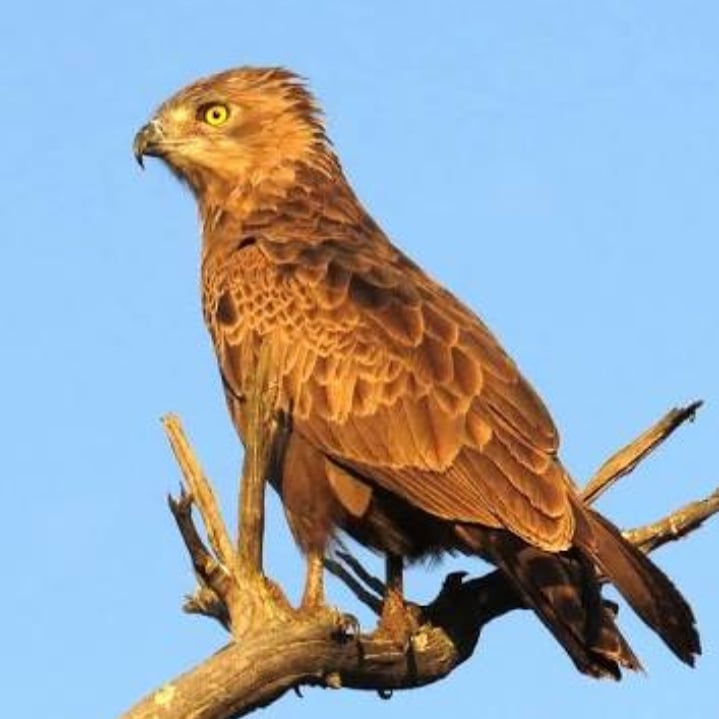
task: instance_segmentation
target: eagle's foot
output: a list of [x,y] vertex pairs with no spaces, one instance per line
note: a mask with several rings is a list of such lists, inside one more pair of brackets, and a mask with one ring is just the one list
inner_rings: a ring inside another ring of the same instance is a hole
[[348,613],[344,613],[334,608],[336,629],[332,637],[341,642],[358,641],[361,633],[361,629],[359,621],[354,615]]
[[340,640],[345,641],[358,638],[360,634],[360,626],[358,620],[353,615],[344,613],[326,603],[324,591],[324,574],[324,553],[315,551],[307,553],[307,569],[305,587],[301,603],[297,613],[302,617],[312,621],[326,622],[334,627],[331,635]]
[[320,604],[307,604],[303,602],[297,611],[297,615],[302,619],[315,623],[328,624],[331,628],[330,634],[333,638],[341,642],[355,640],[359,638],[361,630],[358,619],[353,614],[345,613],[334,607],[324,603]]
[[423,622],[420,607],[414,603],[406,602],[401,594],[389,589],[386,594],[379,622],[374,636],[387,638],[402,648],[406,652],[411,646],[412,638],[418,631]]

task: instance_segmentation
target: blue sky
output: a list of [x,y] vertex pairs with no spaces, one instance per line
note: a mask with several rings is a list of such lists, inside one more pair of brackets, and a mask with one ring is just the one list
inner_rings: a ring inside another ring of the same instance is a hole
[[[649,520],[719,484],[714,453],[719,432],[717,233],[719,226],[719,6],[713,1],[666,1],[406,2],[316,0],[312,2],[159,2],[10,4],[0,28],[2,255],[0,274],[2,392],[4,589],[0,595],[5,716],[114,717],[147,691],[222,646],[224,635],[207,620],[184,616],[178,606],[194,580],[163,500],[179,481],[158,421],[163,412],[179,412],[224,500],[231,507],[240,453],[223,405],[213,357],[199,313],[197,220],[190,197],[157,162],[141,175],[129,152],[133,133],[167,95],[198,76],[239,64],[284,64],[307,76],[326,110],[331,135],[359,195],[396,242],[485,317],[546,399],[563,433],[563,459],[580,481],[609,453],[673,405],[703,396],[708,402],[698,419],[600,504],[622,526]],[[418,719],[465,708],[486,717],[576,716],[693,717],[716,711],[719,640],[717,523],[656,556],[694,604],[706,652],[693,672],[681,666],[625,608],[622,623],[649,672],[616,685],[582,678],[533,617],[518,613],[489,625],[476,656],[446,681],[382,702],[371,694],[309,690],[303,700],[288,695],[266,713],[275,717],[394,716],[412,711]],[[303,572],[274,497],[270,502],[268,561],[272,572],[296,597]],[[411,571],[410,595],[430,598],[444,574],[441,569]],[[333,600],[352,609],[349,597],[333,586]],[[470,571],[484,571],[479,562],[464,561]]]

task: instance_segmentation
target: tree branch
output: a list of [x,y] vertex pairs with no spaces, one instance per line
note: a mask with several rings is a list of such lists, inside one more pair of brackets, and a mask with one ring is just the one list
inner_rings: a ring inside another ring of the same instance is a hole
[[706,498],[689,503],[656,522],[625,532],[625,536],[644,551],[648,553],[669,542],[683,537],[700,527],[704,521],[719,512],[719,487],[713,493]]
[[[271,581],[243,569],[242,556],[261,568],[261,545],[242,554],[242,539],[234,553],[209,483],[193,454],[176,417],[167,417],[163,422],[189,491],[183,490],[178,499],[170,498],[170,505],[201,586],[186,603],[184,609],[216,618],[232,633],[231,643],[195,667],[145,697],[120,719],[232,719],[272,702],[289,689],[307,685],[369,689],[383,693],[420,686],[442,679],[474,653],[482,628],[492,620],[523,605],[499,571],[466,581],[463,573],[450,573],[435,600],[420,609],[421,625],[405,648],[380,635],[370,634],[348,637],[329,614],[310,619],[293,611],[279,589]],[[584,490],[585,501],[591,502],[629,472],[686,420],[693,418],[700,403],[675,410],[605,462]],[[627,537],[646,552],[691,532],[719,510],[719,488],[706,498],[686,505],[661,520],[626,532]],[[383,583],[369,573],[343,546],[326,563],[327,568],[342,579],[360,600],[379,613]],[[257,410],[256,419],[258,450],[248,451],[242,479],[246,482],[249,473],[262,486],[271,467],[278,432],[268,412]],[[262,517],[247,517],[242,500],[240,516],[246,520],[242,528],[261,533]],[[198,510],[207,532],[210,549],[205,545],[192,519],[193,503]],[[255,483],[250,508],[256,512],[263,492]],[[258,398],[258,408],[272,400]]]
[[703,401],[695,401],[686,406],[672,409],[654,425],[606,460],[584,488],[582,497],[586,503],[593,503],[603,493],[622,477],[632,472],[640,462],[654,450],[687,420],[694,421],[697,412],[702,405]]
[[179,465],[189,492],[188,501],[195,503],[202,515],[210,544],[216,556],[228,573],[235,564],[235,553],[220,512],[214,492],[198,461],[182,428],[179,416],[167,415],[162,420],[167,436],[176,459]]
[[238,557],[247,572],[262,573],[264,526],[264,501],[266,482],[269,472],[274,470],[271,466],[272,456],[275,451],[274,445],[280,440],[281,432],[271,427],[274,418],[272,414],[278,388],[272,384],[270,374],[271,360],[269,343],[264,343],[261,347],[255,381],[248,396],[249,412],[248,432],[240,490],[238,518]]

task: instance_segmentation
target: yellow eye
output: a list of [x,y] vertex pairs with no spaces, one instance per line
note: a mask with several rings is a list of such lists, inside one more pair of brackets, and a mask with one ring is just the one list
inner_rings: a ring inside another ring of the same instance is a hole
[[223,104],[216,103],[203,108],[202,115],[203,120],[208,124],[214,127],[220,126],[228,120],[229,116],[229,110],[227,106]]

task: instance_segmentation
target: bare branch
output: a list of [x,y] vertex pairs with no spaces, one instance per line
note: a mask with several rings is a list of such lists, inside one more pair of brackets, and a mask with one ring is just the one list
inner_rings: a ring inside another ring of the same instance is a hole
[[272,409],[275,405],[277,386],[273,385],[270,375],[271,360],[269,343],[265,343],[261,346],[255,380],[251,385],[251,390],[247,399],[249,420],[240,490],[238,520],[238,555],[245,571],[262,572],[264,525],[264,498],[273,449],[273,443],[280,433],[271,431],[270,425],[273,420]]
[[703,499],[689,503],[656,522],[623,533],[626,537],[645,552],[649,553],[669,542],[686,536],[701,526],[705,520],[719,512],[719,487],[712,494]]
[[384,582],[367,571],[360,562],[356,559],[343,541],[338,539],[333,552],[359,580],[365,584],[368,588],[381,597],[383,597],[386,589]]
[[171,446],[179,465],[193,501],[197,506],[202,518],[210,544],[218,560],[230,573],[235,564],[235,553],[219,509],[217,501],[211,486],[190,446],[179,419],[176,415],[169,414],[161,419]]
[[168,496],[168,503],[193,564],[200,586],[193,596],[184,605],[185,610],[192,613],[202,613],[216,618],[227,628],[229,624],[226,607],[219,598],[228,595],[232,576],[224,565],[217,561],[204,544],[193,522],[191,513],[192,497],[182,489],[179,500]]
[[682,424],[688,420],[693,421],[698,410],[702,405],[703,401],[696,401],[684,407],[676,408],[671,410],[654,425],[606,460],[585,487],[582,493],[582,497],[587,503],[592,503],[605,491],[622,477],[632,472],[638,464],[666,439]]
[[342,581],[355,596],[359,600],[373,611],[377,615],[381,614],[382,604],[382,596],[374,594],[370,589],[341,562],[331,558],[325,558],[324,563],[325,569]]
[[[450,573],[434,602],[419,608],[420,627],[406,648],[377,633],[348,638],[341,629],[341,615],[323,614],[312,618],[293,612],[279,589],[263,576],[242,569],[239,553],[234,554],[208,482],[191,451],[176,418],[165,418],[168,435],[191,492],[169,502],[201,585],[185,608],[212,616],[229,628],[233,638],[228,646],[146,697],[120,719],[232,719],[272,702],[289,689],[305,685],[369,689],[381,692],[410,688],[440,680],[474,653],[483,626],[505,613],[524,606],[499,570],[465,582],[464,573]],[[697,410],[698,403],[673,411],[603,464],[583,494],[589,503],[633,468]],[[719,510],[719,488],[710,496],[681,508],[659,521],[624,533],[646,552],[691,532]],[[344,546],[325,564],[364,602],[378,613],[384,584],[365,570]],[[278,432],[260,411],[256,430],[263,435],[265,451],[253,452],[250,470],[262,485]],[[210,549],[205,546],[192,520],[192,502],[196,503],[207,529]],[[255,517],[247,525],[261,531],[261,517]],[[251,565],[257,558],[256,547],[247,552]],[[255,492],[253,502],[261,498],[261,493]],[[223,567],[230,567],[228,579]]]
[[[254,629],[269,621],[286,622],[291,614],[291,609],[281,589],[256,570],[255,551],[261,552],[261,542],[256,537],[248,542],[250,562],[243,562],[244,557],[234,550],[220,512],[212,487],[194,455],[182,428],[179,418],[169,415],[162,420],[189,492],[182,491],[179,499],[170,498],[169,503],[200,583],[200,588],[185,604],[186,611],[210,615],[230,629],[235,639],[243,638]],[[248,504],[247,513],[253,516],[247,533],[241,526],[241,533],[247,534],[261,530],[263,524],[262,507],[257,509],[255,502],[262,502],[263,491],[246,495]],[[206,530],[212,553],[205,546],[192,519],[192,505],[197,506]],[[256,463],[263,462],[262,467],[251,467],[264,485],[265,454],[253,453]],[[265,435],[270,431],[269,427],[264,428]]]
[[278,631],[265,627],[241,643],[233,642],[199,665],[150,694],[121,719],[228,719],[246,714],[275,700],[290,688],[302,685],[367,689],[384,692],[418,687],[443,678],[473,653],[482,627],[488,620],[519,606],[515,595],[497,571],[486,577],[463,582],[460,574],[450,574],[436,600],[423,611],[429,619],[413,637],[408,651],[380,635],[363,635],[355,640],[338,637],[336,624],[329,620],[291,622]]

